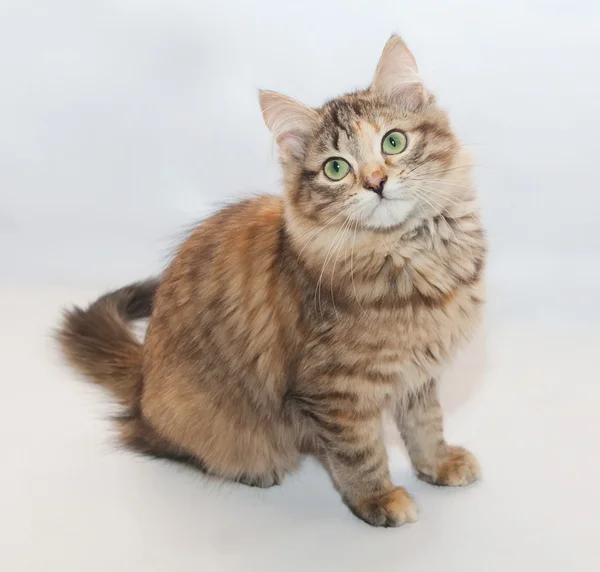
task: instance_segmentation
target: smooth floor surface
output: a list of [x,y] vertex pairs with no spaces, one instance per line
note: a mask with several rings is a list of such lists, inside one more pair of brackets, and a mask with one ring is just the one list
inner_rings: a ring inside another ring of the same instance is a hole
[[[341,502],[324,470],[310,459],[279,487],[265,491],[210,481],[190,469],[137,457],[114,447],[108,417],[118,411],[102,391],[83,382],[60,362],[49,334],[63,304],[89,301],[98,291],[18,286],[0,286],[0,347],[2,369],[0,407],[0,570],[7,572],[311,571],[505,572],[522,571],[600,571],[600,379],[597,362],[600,351],[600,328],[586,308],[598,307],[598,289],[568,295],[557,294],[556,304],[540,295],[520,296],[501,287],[492,292],[487,322],[480,335],[445,377],[443,388],[447,439],[476,451],[484,470],[483,480],[468,488],[451,490],[429,486],[413,477],[397,433],[388,427],[389,451],[394,480],[405,485],[420,506],[419,522],[396,529],[374,529],[354,518]],[[577,315],[558,309],[559,300],[582,308]]]

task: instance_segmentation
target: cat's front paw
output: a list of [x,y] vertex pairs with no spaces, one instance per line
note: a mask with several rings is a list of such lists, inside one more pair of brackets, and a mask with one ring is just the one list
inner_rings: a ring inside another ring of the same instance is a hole
[[400,487],[396,487],[390,491],[367,497],[358,501],[347,503],[349,507],[356,516],[362,520],[373,526],[392,527],[400,526],[406,523],[412,523],[416,521],[418,514],[416,505],[404,488]]
[[433,473],[421,471],[417,468],[417,475],[420,479],[435,485],[444,486],[464,486],[470,484],[480,478],[481,470],[478,462],[474,455],[464,448],[456,446],[449,446],[446,454],[442,457]]

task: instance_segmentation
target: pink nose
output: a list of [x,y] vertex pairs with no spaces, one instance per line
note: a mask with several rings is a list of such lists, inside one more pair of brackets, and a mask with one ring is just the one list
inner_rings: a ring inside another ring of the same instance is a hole
[[377,169],[366,176],[364,180],[364,187],[373,191],[380,195],[382,194],[385,182],[387,181],[387,178],[381,170]]

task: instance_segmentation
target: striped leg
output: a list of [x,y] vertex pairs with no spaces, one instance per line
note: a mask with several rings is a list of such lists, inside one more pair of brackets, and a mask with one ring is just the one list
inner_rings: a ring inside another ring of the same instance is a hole
[[382,438],[381,415],[377,412],[363,414],[348,402],[341,409],[339,402],[334,410],[329,402],[325,407],[315,406],[315,400],[311,400],[314,405],[309,409],[304,409],[304,414],[312,420],[321,449],[320,454],[325,460],[344,501],[357,517],[374,526],[397,526],[417,520],[417,512],[415,504],[404,489],[393,485],[390,478],[387,455]]
[[460,486],[469,484],[480,476],[480,469],[477,461],[471,453],[463,448],[446,444],[443,434],[443,417],[437,394],[437,384],[435,380],[431,380],[418,395],[411,397],[408,401],[398,405],[396,415],[397,423],[407,448],[410,458],[419,478],[433,484],[447,486]]

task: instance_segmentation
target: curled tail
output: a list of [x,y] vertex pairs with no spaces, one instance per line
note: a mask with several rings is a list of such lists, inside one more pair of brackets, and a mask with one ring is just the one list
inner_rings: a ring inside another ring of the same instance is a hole
[[72,366],[94,382],[110,389],[124,405],[130,406],[134,403],[141,380],[142,356],[142,346],[126,322],[150,316],[158,282],[154,279],[130,285],[104,295],[94,302],[86,310],[76,307],[65,312],[63,322],[57,332],[57,338],[65,356]]

